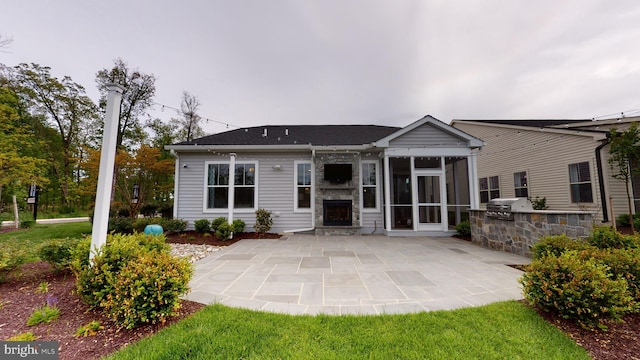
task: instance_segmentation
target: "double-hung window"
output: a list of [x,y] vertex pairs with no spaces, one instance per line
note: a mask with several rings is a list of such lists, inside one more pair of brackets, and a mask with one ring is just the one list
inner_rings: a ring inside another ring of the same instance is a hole
[[499,182],[499,176],[493,176],[491,177],[479,178],[479,183],[480,203],[488,203],[492,199],[500,197]]
[[312,198],[311,196],[312,188],[312,164],[308,161],[295,161],[295,174],[294,199],[295,211],[310,211]]
[[233,183],[230,185],[230,166],[228,162],[206,162],[205,210],[217,210],[228,209],[229,205],[229,193],[232,186],[234,195],[233,199],[234,203],[233,205],[234,209],[255,209],[257,201],[256,181],[257,163],[253,162],[236,162],[234,169],[234,176]]
[[571,200],[572,203],[586,203],[593,202],[593,198],[590,171],[588,162],[583,162],[579,163],[569,164],[569,176]]
[[379,211],[379,203],[378,199],[379,197],[378,182],[379,184],[378,175],[378,161],[363,161],[361,165],[362,193],[362,203],[363,211]]
[[514,173],[514,182],[515,196],[518,197],[523,197],[528,198],[528,188],[527,173],[525,172],[518,172]]

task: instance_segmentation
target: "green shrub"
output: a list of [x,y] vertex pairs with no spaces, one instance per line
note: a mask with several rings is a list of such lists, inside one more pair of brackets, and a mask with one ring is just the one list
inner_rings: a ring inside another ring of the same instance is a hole
[[550,255],[553,256],[559,256],[566,251],[571,250],[580,250],[588,248],[589,244],[583,241],[573,239],[564,234],[560,235],[551,235],[542,237],[538,242],[534,244],[531,250],[533,259],[538,259],[542,257]]
[[194,227],[196,232],[202,233],[209,232],[211,229],[211,223],[206,219],[199,219],[194,221]]
[[632,300],[628,293],[627,281],[623,278],[613,278],[609,272],[608,266],[593,258],[586,259],[576,250],[571,250],[563,253],[559,256],[544,256],[533,261],[528,267],[520,281],[522,285],[525,298],[532,304],[547,312],[557,312],[561,317],[577,321],[581,326],[589,328],[595,326],[603,327],[602,321],[606,319],[617,319],[622,315],[631,310]]
[[0,283],[4,281],[9,273],[17,268],[24,263],[25,263],[29,255],[29,253],[27,249],[16,241],[11,241],[7,242],[0,243]]
[[218,227],[222,224],[228,223],[227,218],[225,217],[219,217],[211,221],[211,231],[215,233],[218,229]]
[[130,262],[117,273],[113,279],[113,292],[107,295],[106,299],[101,304],[110,318],[119,324],[127,328],[132,328],[143,323],[154,323],[163,322],[169,317],[174,315],[179,306],[179,296],[188,290],[188,284],[193,273],[193,266],[187,259],[175,257],[167,252],[146,252]]
[[462,221],[457,224],[455,228],[458,234],[464,236],[470,236],[471,234],[471,230],[470,223],[467,219],[466,221]]
[[263,234],[267,232],[271,229],[273,222],[271,216],[271,212],[265,209],[261,208],[255,211],[256,217],[256,222],[254,225],[254,230],[260,234]]
[[215,233],[217,238],[221,240],[225,241],[230,239],[232,230],[232,226],[226,222],[225,223],[219,224]]
[[245,231],[246,225],[244,221],[240,219],[234,219],[232,223],[233,232],[236,233],[241,233]]
[[19,225],[21,229],[22,228],[32,228],[36,223],[36,221],[32,220],[22,220]]
[[163,219],[163,220],[160,224],[166,232],[181,232],[185,230],[187,226],[187,222],[183,220],[179,219]]
[[587,240],[590,244],[600,249],[617,248],[638,248],[638,242],[634,236],[630,235],[624,235],[618,232],[612,226],[601,226],[596,228],[595,226]]
[[154,323],[165,320],[167,316],[172,315],[178,304],[179,295],[185,292],[193,271],[191,264],[186,259],[170,256],[170,246],[165,243],[165,236],[154,236],[141,234],[127,235],[113,234],[108,236],[106,244],[93,259],[93,263],[91,267],[88,260],[90,241],[81,241],[72,252],[72,268],[77,279],[76,286],[77,292],[87,304],[94,308],[102,308],[108,316],[123,326],[130,328],[142,323]]
[[113,290],[113,280],[119,271],[130,262],[133,261],[144,253],[152,251],[169,252],[171,248],[165,242],[164,236],[154,236],[142,234],[127,235],[119,234],[112,234],[107,236],[107,243],[93,259],[93,265],[89,266],[90,239],[81,241],[72,252],[71,268],[76,277],[76,289],[83,301],[92,307],[99,307],[101,303]]
[[634,305],[636,310],[640,310],[640,249],[602,249],[588,254],[584,254],[584,258],[592,257],[609,267],[609,272],[614,278],[621,277],[625,279],[628,284],[629,294],[634,300]]
[[630,226],[630,218],[629,214],[622,214],[617,217],[616,224],[619,226],[626,227]]
[[57,271],[63,270],[69,266],[71,259],[71,250],[75,245],[77,241],[66,238],[68,239],[53,239],[45,242],[38,248],[38,255],[40,259],[47,262]]
[[108,230],[109,234],[112,232],[122,234],[132,234],[134,231],[133,225],[134,223],[134,219],[127,217],[113,217],[109,219]]

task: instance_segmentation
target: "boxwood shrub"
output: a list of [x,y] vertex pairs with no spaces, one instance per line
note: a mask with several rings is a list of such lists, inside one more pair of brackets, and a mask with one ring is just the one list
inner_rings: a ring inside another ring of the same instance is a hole
[[40,259],[49,263],[56,271],[60,271],[69,267],[71,260],[71,250],[77,245],[77,240],[68,239],[52,239],[45,242],[38,248],[38,254]]
[[199,219],[194,221],[194,227],[196,232],[203,233],[209,232],[211,229],[211,224],[208,219]]

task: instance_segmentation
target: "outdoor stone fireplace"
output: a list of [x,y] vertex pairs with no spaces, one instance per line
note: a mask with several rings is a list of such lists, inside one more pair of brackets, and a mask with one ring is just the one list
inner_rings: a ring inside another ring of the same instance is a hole
[[[360,197],[359,193],[360,173],[360,152],[318,152],[314,161],[316,186],[315,221],[316,226],[315,233],[319,235],[360,235]],[[351,179],[338,183],[325,180],[325,164],[351,164]]]

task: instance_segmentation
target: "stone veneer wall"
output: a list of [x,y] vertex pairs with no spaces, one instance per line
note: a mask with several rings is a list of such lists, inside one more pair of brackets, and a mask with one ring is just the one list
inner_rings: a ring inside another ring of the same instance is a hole
[[510,252],[522,256],[531,257],[531,248],[542,236],[564,234],[573,238],[584,238],[588,236],[594,226],[593,214],[586,212],[570,212],[562,211],[558,212],[546,210],[528,212],[514,213],[514,221],[496,219],[485,216],[485,210],[470,210],[470,221],[472,242],[490,248]]
[[[318,235],[360,235],[360,197],[359,193],[360,175],[360,163],[361,157],[359,152],[317,152],[314,163],[315,171],[316,196],[315,201],[315,220],[316,228],[315,233]],[[352,204],[352,226],[323,226],[323,200],[351,200]],[[334,184],[324,180],[324,163],[339,164],[352,164],[352,180],[342,184]]]

